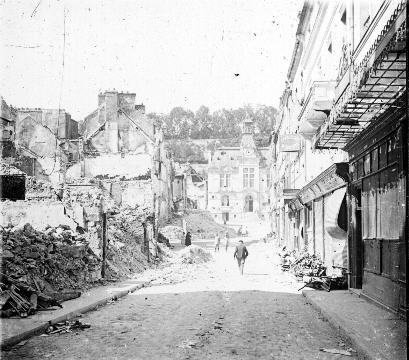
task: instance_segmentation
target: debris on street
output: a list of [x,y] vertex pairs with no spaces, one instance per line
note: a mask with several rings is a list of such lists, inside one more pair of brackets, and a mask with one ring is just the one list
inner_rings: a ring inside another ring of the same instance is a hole
[[57,334],[66,333],[72,332],[74,330],[82,330],[87,329],[91,327],[91,326],[92,325],[83,323],[79,320],[76,320],[72,321],[66,321],[57,323],[48,327],[45,333],[49,335]]
[[344,275],[339,276],[335,275],[331,276],[326,276],[327,269],[321,259],[316,255],[311,255],[307,252],[303,252],[298,254],[294,251],[287,251],[286,247],[284,247],[279,254],[281,261],[281,265],[282,271],[288,271],[294,275],[298,281],[304,282],[304,285],[299,290],[299,291],[306,287],[309,287],[315,289],[328,291],[338,289],[343,289],[347,287],[346,278]]
[[36,312],[36,311],[46,309],[55,306],[62,308],[62,305],[53,297],[47,295],[31,287],[23,282],[13,280],[12,278],[4,274],[1,274],[1,292],[0,296],[1,300],[1,317],[9,317],[13,315],[17,315],[21,317],[26,317]]
[[298,278],[302,280],[303,276],[325,276],[326,268],[321,260],[315,255],[311,255],[306,252],[303,252],[297,255],[295,251],[290,252],[283,248],[280,254],[282,261],[282,271],[290,271]]
[[84,235],[79,234],[63,224],[57,227],[47,227],[45,231],[35,230],[28,222],[23,228],[11,227],[2,228],[2,259],[0,287],[1,291],[1,315],[7,317],[17,314],[23,317],[27,316],[37,311],[53,306],[61,306],[60,302],[81,296],[80,290],[89,286],[100,279],[100,260],[90,249]]
[[211,270],[210,265],[214,260],[211,253],[196,245],[191,245],[175,253],[171,252],[162,246],[162,250],[164,253],[164,262],[156,269],[150,269],[144,272],[143,276],[138,278],[150,281],[152,285],[175,284],[180,283],[187,280],[191,280],[199,278],[210,278],[212,270]]
[[178,253],[178,259],[180,259],[182,263],[193,264],[199,264],[207,262],[211,260],[212,259],[212,255],[207,251],[200,247],[195,245],[190,245]]
[[320,348],[320,351],[328,353],[337,354],[345,355],[346,356],[353,356],[351,355],[353,354],[348,351],[341,349],[332,349]]

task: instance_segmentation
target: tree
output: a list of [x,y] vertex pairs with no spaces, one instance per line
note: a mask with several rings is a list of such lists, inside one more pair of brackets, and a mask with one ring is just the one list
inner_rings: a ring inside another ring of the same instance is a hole
[[274,126],[278,112],[273,106],[260,105],[255,107],[248,105],[235,109],[225,109],[217,110],[211,113],[208,107],[203,105],[194,113],[181,107],[175,107],[166,115],[152,113],[147,116],[161,123],[166,138],[185,139],[191,138],[193,139],[216,138],[224,139],[241,137],[241,125],[244,119],[248,118],[252,119],[255,125],[255,133],[264,138],[268,138]]

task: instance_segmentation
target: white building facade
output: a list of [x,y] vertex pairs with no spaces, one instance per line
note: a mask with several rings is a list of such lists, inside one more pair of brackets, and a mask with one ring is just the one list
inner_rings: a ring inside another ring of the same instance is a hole
[[211,156],[209,160],[208,177],[208,209],[211,213],[216,221],[220,223],[225,223],[229,225],[240,225],[249,221],[267,218],[268,214],[269,200],[270,174],[268,164],[268,159],[270,151],[268,147],[257,147],[254,141],[253,134],[253,125],[252,121],[248,119],[243,124],[243,129],[240,147],[219,147]]

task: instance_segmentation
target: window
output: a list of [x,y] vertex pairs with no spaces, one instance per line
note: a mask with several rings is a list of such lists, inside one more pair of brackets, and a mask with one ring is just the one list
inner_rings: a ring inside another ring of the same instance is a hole
[[363,158],[361,158],[356,162],[357,166],[357,177],[358,179],[362,177],[363,177],[364,173],[363,175]]
[[271,175],[269,172],[267,175],[267,188],[270,188],[271,184]]
[[222,206],[229,206],[229,196],[226,195],[222,197]]
[[378,169],[378,150],[376,147],[371,153],[371,170],[372,172],[376,172]]
[[253,188],[254,186],[254,168],[244,168],[243,171],[243,187],[248,187]]
[[220,188],[227,187],[231,186],[230,185],[230,174],[220,174]]
[[399,159],[399,148],[398,146],[399,140],[397,136],[392,136],[387,142],[388,162],[388,164],[392,164],[393,163]]
[[247,168],[243,168],[243,187],[245,188],[249,186],[249,169]]
[[367,175],[371,172],[370,165],[371,165],[370,160],[370,155],[369,152],[366,156],[365,154],[364,161],[364,174]]
[[312,225],[312,206],[311,204],[307,204],[306,206],[305,219],[305,224],[307,229],[311,227]]
[[363,234],[363,239],[384,239],[393,240],[398,239],[402,226],[399,214],[399,203],[398,174],[397,166],[395,165],[377,174],[364,179],[363,181],[362,202],[362,212]]
[[379,148],[379,170],[387,165],[387,145],[385,141]]

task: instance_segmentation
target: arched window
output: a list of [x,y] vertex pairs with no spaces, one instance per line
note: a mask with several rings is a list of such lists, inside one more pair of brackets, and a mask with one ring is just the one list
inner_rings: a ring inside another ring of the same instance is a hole
[[222,206],[229,206],[229,196],[225,195],[222,197]]

